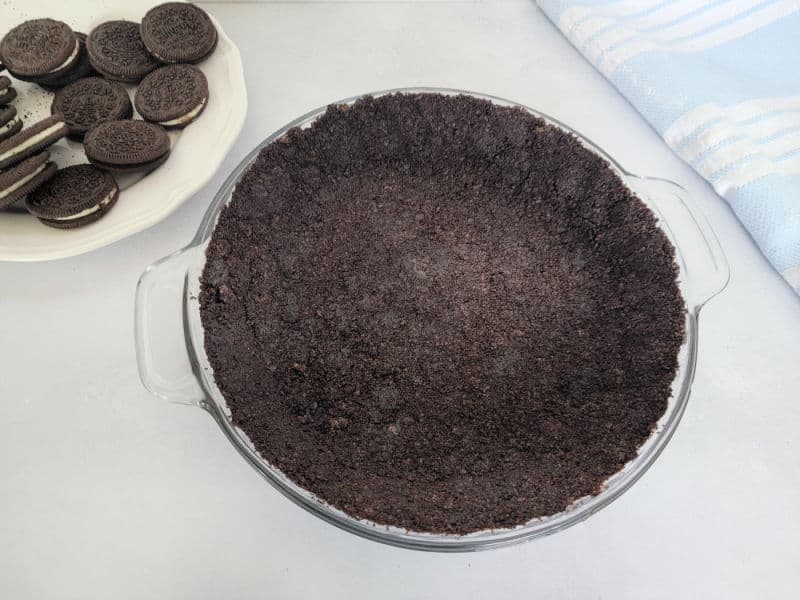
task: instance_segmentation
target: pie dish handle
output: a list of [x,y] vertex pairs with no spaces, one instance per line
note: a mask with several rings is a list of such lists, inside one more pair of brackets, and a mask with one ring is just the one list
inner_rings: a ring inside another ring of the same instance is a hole
[[729,265],[716,235],[701,210],[695,206],[686,190],[678,184],[668,180],[653,178],[644,178],[632,176],[628,179],[632,187],[647,197],[659,218],[662,226],[667,232],[678,251],[676,259],[680,265],[682,285],[689,309],[697,312],[707,302],[718,294],[726,287],[730,277]]
[[144,386],[154,395],[174,403],[202,406],[205,396],[202,388],[194,372],[188,352],[189,342],[185,309],[189,270],[193,262],[195,249],[185,249],[162,259],[147,268],[140,277],[136,290],[134,323],[137,364],[140,378]]

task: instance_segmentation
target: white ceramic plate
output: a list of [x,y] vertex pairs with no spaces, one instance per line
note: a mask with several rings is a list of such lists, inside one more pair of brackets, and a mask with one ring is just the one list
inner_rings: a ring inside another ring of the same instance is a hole
[[[40,261],[69,257],[101,247],[143,230],[161,221],[208,182],[219,166],[240,132],[246,115],[247,102],[244,76],[239,51],[214,19],[219,35],[218,45],[212,56],[198,66],[206,75],[209,85],[209,102],[202,115],[184,130],[171,134],[172,153],[165,164],[145,177],[126,176],[117,178],[122,191],[115,207],[94,224],[70,230],[59,230],[45,226],[24,210],[24,205],[18,203],[12,210],[0,211],[0,260],[17,261]],[[3,30],[30,18],[49,17],[65,20],[75,31],[88,33],[91,28],[106,20],[125,19],[139,22],[152,2],[74,0],[57,2],[46,1],[33,3],[19,3],[3,9]],[[27,126],[49,115],[53,95],[33,84],[12,80],[19,95],[13,103]],[[87,162],[81,144],[67,140],[62,140],[50,148],[51,157],[61,168],[70,164]],[[128,86],[132,97],[134,86]]]

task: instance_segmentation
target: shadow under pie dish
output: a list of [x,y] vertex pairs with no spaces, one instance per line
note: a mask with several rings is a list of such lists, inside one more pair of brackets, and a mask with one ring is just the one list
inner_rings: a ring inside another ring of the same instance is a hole
[[[627,489],[655,459],[674,429],[685,406],[695,366],[696,312],[728,281],[724,259],[708,227],[688,209],[678,185],[629,176],[590,143],[556,121],[506,100],[448,90],[403,90],[350,99],[309,114],[268,138],[230,177],[212,205],[192,245],[147,270],[139,284],[137,303],[137,340],[140,371],[147,387],[163,396],[207,408],[243,456],[286,495],[330,522],[372,539],[420,549],[467,550],[494,547],[554,532],[588,516]],[[163,377],[165,356],[151,336],[168,329],[181,332],[185,347],[182,378]],[[182,310],[171,327],[153,326],[170,307]],[[178,282],[183,288],[165,301],[161,296]]]

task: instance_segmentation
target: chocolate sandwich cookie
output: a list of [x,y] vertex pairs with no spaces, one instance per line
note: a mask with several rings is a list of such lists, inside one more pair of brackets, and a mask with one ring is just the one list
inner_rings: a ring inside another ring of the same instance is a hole
[[86,155],[90,162],[100,168],[113,172],[124,173],[138,171],[149,172],[165,162],[170,152],[170,140],[164,128],[155,124],[139,120],[120,120],[103,123],[89,130],[84,139]]
[[16,98],[17,94],[16,90],[11,86],[11,81],[8,77],[4,76],[0,76],[0,106],[8,104]]
[[60,115],[54,115],[39,122],[0,143],[0,170],[4,169],[21,161],[39,152],[67,135],[68,127]]
[[130,21],[118,20],[103,23],[92,30],[89,34],[87,40],[87,48],[89,59],[94,69],[109,79],[130,83],[136,83],[149,73],[159,66],[159,62],[150,55],[141,40],[139,30],[139,24]]
[[17,26],[7,33],[0,43],[0,58],[10,73],[19,79],[32,82],[41,77],[64,71],[77,61],[79,50],[79,43],[75,34],[69,26],[61,21],[46,18],[27,21]]
[[166,128],[183,128],[196,119],[204,110],[208,100],[208,83],[204,74],[197,68],[190,65],[179,64],[162,67],[145,77],[138,87],[134,99],[134,104],[138,112],[145,120],[157,123]]
[[216,47],[218,39],[217,31],[207,13],[193,4],[178,2],[169,2],[152,8],[146,13],[141,25],[141,37],[149,52],[164,63],[198,63],[211,54]]
[[108,121],[127,119],[132,116],[132,106],[126,90],[121,84],[97,77],[88,77],[76,81],[58,91],[55,96],[51,108],[52,114],[61,114],[69,128],[69,137],[76,139],[82,139],[88,130],[95,126]]
[[75,64],[65,72],[44,76],[36,81],[40,86],[48,90],[53,90],[61,88],[81,78],[86,77],[92,74],[94,70],[89,60],[86,48],[86,41],[87,37],[85,33],[76,32],[79,44],[79,51],[78,58]]
[[62,229],[69,229],[89,224],[99,219],[111,209],[119,197],[119,189],[112,175],[87,164],[69,166],[56,172],[53,177],[28,197],[26,205],[29,211],[43,223],[49,226]]
[[49,161],[49,152],[42,152],[16,165],[0,174],[0,209],[10,206],[19,199],[30,193],[52,177],[58,171],[55,163]]
[[0,142],[11,137],[17,133],[22,129],[23,123],[21,119],[17,117],[17,111],[14,106],[0,108]]

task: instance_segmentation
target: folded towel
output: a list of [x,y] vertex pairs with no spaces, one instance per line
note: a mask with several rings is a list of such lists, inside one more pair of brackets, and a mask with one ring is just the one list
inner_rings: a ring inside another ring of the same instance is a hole
[[800,295],[800,0],[615,0],[537,0],[542,9],[576,48],[609,79],[662,136],[669,146],[713,186],[728,202],[772,264]]

